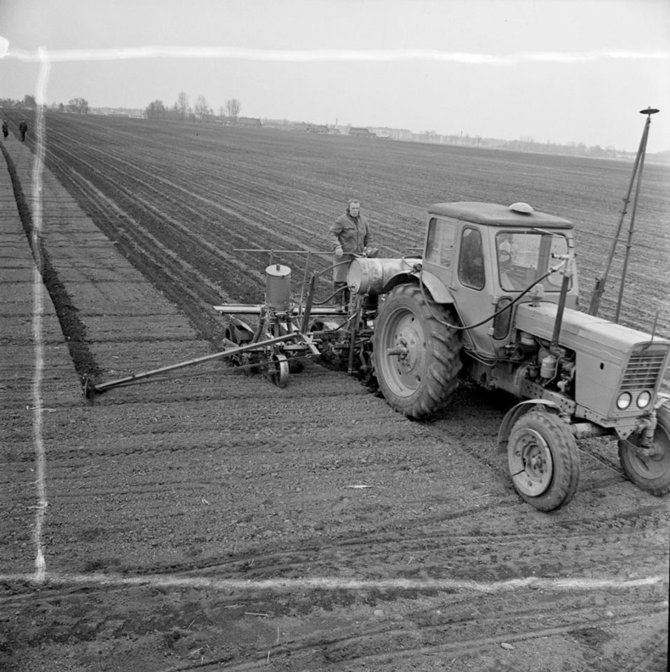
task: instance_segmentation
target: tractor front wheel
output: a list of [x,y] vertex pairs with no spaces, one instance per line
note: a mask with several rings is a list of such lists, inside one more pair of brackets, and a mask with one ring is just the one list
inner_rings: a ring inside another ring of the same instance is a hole
[[375,372],[380,390],[391,407],[413,419],[426,418],[444,406],[458,385],[457,376],[461,366],[460,355],[461,344],[457,331],[446,325],[454,320],[448,307],[436,303],[415,284],[400,284],[392,290],[380,307],[374,333],[374,358]]
[[579,455],[575,438],[568,425],[561,420],[558,415],[542,410],[531,410],[517,420],[512,427],[508,443],[508,463],[514,487],[518,494],[527,502],[537,509],[546,512],[560,508],[571,500],[577,488],[580,468]]
[[620,462],[627,478],[640,488],[656,496],[662,496],[670,492],[670,407],[663,405],[657,411],[657,423],[654,434],[653,441],[649,455],[644,454],[644,449],[640,449],[640,435],[634,434],[627,440],[618,442],[618,447]]

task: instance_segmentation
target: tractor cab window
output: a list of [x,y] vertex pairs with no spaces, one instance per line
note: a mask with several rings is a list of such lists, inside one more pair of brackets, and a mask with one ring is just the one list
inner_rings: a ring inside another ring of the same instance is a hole
[[[500,287],[506,291],[522,291],[560,262],[554,255],[565,255],[568,251],[567,239],[560,233],[551,233],[536,231],[501,231],[496,236],[496,246]],[[560,270],[546,277],[542,282],[546,291],[560,291],[562,276]]]
[[485,282],[484,259],[481,234],[477,228],[465,227],[462,233],[458,269],[458,274],[460,282],[465,285],[479,290],[484,288]]
[[455,221],[441,218],[431,218],[429,222],[427,232],[425,260],[445,268],[450,268],[452,262],[455,237]]

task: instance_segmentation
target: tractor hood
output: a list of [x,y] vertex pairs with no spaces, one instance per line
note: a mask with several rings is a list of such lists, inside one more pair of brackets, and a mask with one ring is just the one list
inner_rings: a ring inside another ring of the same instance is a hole
[[[614,400],[619,391],[626,390],[632,392],[646,390],[657,392],[668,364],[670,341],[660,337],[652,338],[650,334],[574,310],[565,308],[559,338],[559,346],[575,352],[576,391],[574,401],[601,417],[611,417],[615,413]],[[557,304],[543,302],[537,305],[521,304],[516,309],[515,327],[522,331],[548,341],[552,340]]]
[[[650,343],[651,338],[650,334],[572,309],[565,309],[559,339],[560,345],[585,352],[600,353],[605,357],[609,353],[614,354],[629,351],[637,346],[641,347]],[[558,305],[548,302],[543,302],[538,305],[528,303],[520,304],[517,309],[516,328],[545,339],[551,339]],[[658,345],[670,346],[670,341],[659,337],[653,337],[653,344]]]

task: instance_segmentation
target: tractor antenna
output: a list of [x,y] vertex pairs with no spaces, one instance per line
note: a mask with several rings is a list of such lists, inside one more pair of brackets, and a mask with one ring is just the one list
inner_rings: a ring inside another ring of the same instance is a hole
[[607,279],[619,239],[623,223],[630,200],[634,185],[636,186],[628,233],[628,237],[617,304],[614,321],[618,324],[631,245],[642,174],[651,119],[651,115],[658,113],[659,109],[648,107],[639,113],[647,116],[639,147],[634,164],[633,171],[616,231],[602,276],[597,278],[588,313],[592,315],[597,315]]

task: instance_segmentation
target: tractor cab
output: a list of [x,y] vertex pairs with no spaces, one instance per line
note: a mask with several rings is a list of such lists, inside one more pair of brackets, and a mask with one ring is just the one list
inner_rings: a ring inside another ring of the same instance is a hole
[[[571,252],[573,244],[573,225],[565,219],[536,211],[526,203],[516,203],[510,206],[475,202],[438,203],[429,209],[423,264],[424,273],[429,274],[451,293],[456,311],[463,325],[475,325],[520,297],[520,302],[529,301],[541,294],[544,301],[558,303],[562,284],[562,270],[551,271]],[[511,311],[504,311],[500,316],[466,332],[465,341],[478,352],[494,356],[501,345],[505,345],[510,333]],[[565,307],[576,308],[578,301],[578,279],[572,275]]]

